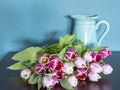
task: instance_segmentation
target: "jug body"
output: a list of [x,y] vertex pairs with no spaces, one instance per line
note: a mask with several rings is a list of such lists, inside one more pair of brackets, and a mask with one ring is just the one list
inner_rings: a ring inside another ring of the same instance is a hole
[[[104,21],[101,21],[97,23],[96,20],[98,17],[97,15],[91,15],[93,16],[89,15],[74,15],[70,16],[74,19],[74,23],[73,34],[74,32],[77,36],[77,40],[81,40],[84,44],[84,45],[90,49],[94,48],[95,47],[100,46],[101,41],[103,38],[107,33],[109,29],[109,25],[106,21],[102,22]],[[99,37],[97,37],[97,32],[96,31],[98,28],[101,23],[102,25],[102,23],[106,24],[107,28],[107,31],[106,29],[104,33],[103,31],[103,34]]]
[[91,49],[92,48],[97,46],[97,42],[95,28],[95,21],[90,20],[92,21],[86,20],[87,21],[81,20],[79,21],[75,21],[74,26],[74,28],[73,33],[77,34],[77,40],[82,40],[80,41],[84,42],[84,45]]

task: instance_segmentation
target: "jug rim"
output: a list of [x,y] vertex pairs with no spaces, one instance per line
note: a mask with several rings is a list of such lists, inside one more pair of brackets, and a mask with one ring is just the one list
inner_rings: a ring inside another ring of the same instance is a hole
[[96,19],[100,16],[96,15],[70,15],[71,18],[76,19],[77,19],[90,20]]

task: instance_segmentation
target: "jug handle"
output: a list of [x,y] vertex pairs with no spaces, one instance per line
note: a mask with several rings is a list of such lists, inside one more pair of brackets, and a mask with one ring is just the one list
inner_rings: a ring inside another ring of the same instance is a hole
[[101,42],[108,32],[110,28],[110,26],[108,22],[104,20],[102,20],[98,22],[97,23],[95,27],[97,31],[98,30],[100,25],[103,24],[107,25],[106,26],[106,28],[102,34],[98,39],[98,46],[100,46]]

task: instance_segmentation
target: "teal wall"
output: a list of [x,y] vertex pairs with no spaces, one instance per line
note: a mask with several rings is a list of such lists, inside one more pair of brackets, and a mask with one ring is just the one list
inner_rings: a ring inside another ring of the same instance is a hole
[[52,43],[56,41],[60,35],[64,35],[69,32],[71,28],[70,19],[66,17],[67,15],[80,14],[96,14],[100,16],[99,19],[104,19],[108,21],[110,23],[111,27],[110,31],[102,43],[102,45],[109,46],[111,50],[115,51],[119,51],[120,49],[120,40],[117,38],[120,38],[120,22],[119,24],[120,18],[120,1],[118,0],[0,0],[0,58],[2,58],[7,52],[12,51],[17,51],[25,48],[29,46],[34,46],[41,45],[49,43]]

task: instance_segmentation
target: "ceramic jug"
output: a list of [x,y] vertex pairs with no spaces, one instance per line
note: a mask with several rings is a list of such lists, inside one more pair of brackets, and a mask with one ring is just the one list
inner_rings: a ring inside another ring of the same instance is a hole
[[[110,26],[108,22],[104,20],[98,21],[97,23],[96,19],[98,18],[98,15],[71,15],[71,17],[74,21],[73,33],[77,34],[77,40],[78,40],[80,39],[84,44],[86,46],[90,49],[92,49],[92,48],[100,46],[101,42],[105,36],[108,32],[110,28]],[[101,24],[105,24],[106,27],[102,34],[103,35],[100,35],[95,31],[99,29],[99,27]]]

